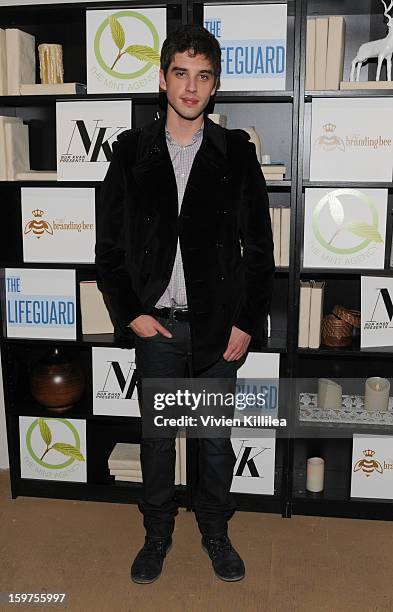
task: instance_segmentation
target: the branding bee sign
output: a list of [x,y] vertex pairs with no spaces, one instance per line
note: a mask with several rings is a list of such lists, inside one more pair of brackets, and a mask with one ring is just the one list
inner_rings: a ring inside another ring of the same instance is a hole
[[75,283],[75,270],[6,268],[4,272],[3,301],[3,319],[6,323],[8,337],[22,338],[63,339],[76,340],[76,306]]
[[275,451],[276,437],[275,430],[267,428],[262,437],[256,437],[253,428],[245,427],[247,428],[233,428],[231,440],[236,459],[233,475],[231,490],[233,492],[273,495],[274,491],[275,469]]
[[19,416],[21,478],[27,478],[62,481],[87,482],[86,429],[86,421],[79,419],[72,419],[44,417]]
[[385,256],[386,225],[387,209],[387,189],[350,189],[346,188],[334,189],[305,189],[304,239],[303,260],[303,266],[311,268],[338,268],[383,269]]
[[158,74],[160,62],[160,55],[162,44],[166,36],[166,8],[153,8],[133,10],[126,8],[122,10],[87,10],[87,93],[125,93],[158,92]]
[[382,435],[354,434],[353,441],[351,475],[351,497],[386,499],[393,499],[393,437]]
[[221,77],[221,90],[226,91],[240,91],[284,90],[286,86],[286,47],[287,25],[287,3],[281,4],[237,5],[204,5],[204,27],[216,37],[220,44],[222,72]]
[[69,101],[56,103],[57,175],[58,181],[102,181],[105,177],[110,162],[112,158],[112,144],[122,132],[131,128],[132,116],[132,100],[118,100],[114,101],[98,100],[96,101]]
[[139,417],[140,415],[136,384],[138,379],[135,364],[135,349],[93,347],[92,351],[93,363],[93,413],[99,415],[105,415]]
[[385,277],[371,277],[361,276],[361,348],[376,347],[393,346],[393,278]]
[[95,190],[91,188],[39,188],[21,188],[23,252],[24,262],[66,262],[85,263],[94,262],[95,228]]
[[393,125],[391,118],[393,111],[393,98],[360,98],[336,99],[313,99],[312,104],[312,120],[310,158],[310,180],[331,181],[391,181],[393,165]]

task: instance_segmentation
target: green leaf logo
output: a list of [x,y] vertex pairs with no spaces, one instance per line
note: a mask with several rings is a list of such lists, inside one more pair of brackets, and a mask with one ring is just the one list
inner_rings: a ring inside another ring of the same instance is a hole
[[85,460],[82,453],[74,446],[69,444],[59,442],[52,445],[52,449],[54,449],[67,456],[72,457],[77,460],[80,461],[85,461]]
[[383,239],[378,230],[375,226],[369,224],[364,222],[365,223],[345,223],[342,227],[355,235],[373,242],[379,243],[383,243]]
[[79,450],[79,449],[72,445],[67,443],[57,442],[53,443],[51,447],[52,438],[52,434],[50,429],[47,423],[43,418],[39,418],[38,421],[40,433],[42,438],[46,445],[46,449],[40,458],[41,462],[43,459],[50,450],[55,450],[78,461],[85,461],[83,454]]
[[152,63],[155,65],[159,66],[160,62],[160,55],[152,48],[148,46],[142,45],[130,45],[125,49],[125,53],[139,60]]
[[120,52],[124,46],[125,42],[125,34],[123,29],[120,23],[114,16],[110,16],[109,21],[112,37]]
[[341,225],[344,221],[344,209],[342,204],[338,198],[332,194],[329,194],[328,202],[329,204],[329,210],[331,215],[333,219],[337,225]]
[[51,430],[47,424],[44,420],[44,419],[40,418],[38,422],[39,424],[39,428],[41,436],[46,445],[49,446],[52,440]]

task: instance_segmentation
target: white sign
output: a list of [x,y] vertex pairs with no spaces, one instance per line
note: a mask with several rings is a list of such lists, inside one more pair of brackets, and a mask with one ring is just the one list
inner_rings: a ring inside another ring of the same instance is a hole
[[159,92],[158,77],[161,47],[166,37],[166,8],[152,8],[133,10],[126,8],[120,10],[87,10],[86,14],[87,32],[87,93],[124,93]]
[[258,353],[250,352],[247,356],[245,363],[237,370],[237,378],[255,378],[278,379],[279,375],[280,353]]
[[95,261],[95,190],[91,188],[21,188],[23,252],[24,262],[73,262],[82,263]]
[[372,347],[393,346],[393,278],[383,277],[365,277],[361,276],[361,348]]
[[86,421],[81,419],[72,419],[45,417],[19,416],[20,446],[21,478],[62,481],[87,482],[86,427]]
[[93,347],[92,351],[93,363],[93,414],[119,416],[139,417],[140,415],[136,384],[135,353],[135,349],[107,348]]
[[353,434],[353,441],[351,479],[351,497],[355,497],[385,499],[393,499],[393,437],[389,436],[360,434]]
[[386,229],[387,201],[387,190],[381,189],[348,189],[305,189],[305,196],[304,235],[303,266],[311,268],[341,268],[384,269]]
[[251,428],[233,428],[231,440],[236,457],[233,479],[231,488],[231,492],[273,495],[274,491],[275,459],[275,430],[268,429],[264,432],[263,437],[255,437],[255,431]]
[[391,181],[393,164],[393,124],[391,120],[393,109],[393,98],[354,98],[342,99],[322,98],[312,100],[312,119],[310,161],[310,180],[333,181]]
[[222,69],[220,89],[224,91],[243,91],[286,90],[286,46],[287,24],[287,4],[261,4],[259,5],[236,5],[204,6],[204,27],[216,37],[220,43],[222,55],[221,62]]
[[112,145],[120,133],[131,128],[132,115],[131,110],[132,100],[88,101],[78,101],[56,102],[57,168],[57,181],[100,181],[104,179],[112,156]]
[[5,268],[5,316],[7,327],[7,336],[17,338],[68,339],[76,340],[76,313],[75,270]]

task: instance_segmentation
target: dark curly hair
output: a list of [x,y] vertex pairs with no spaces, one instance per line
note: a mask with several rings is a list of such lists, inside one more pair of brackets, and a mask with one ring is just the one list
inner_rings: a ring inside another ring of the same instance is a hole
[[221,50],[218,40],[208,30],[201,26],[191,25],[183,25],[178,28],[169,34],[163,44],[161,52],[160,66],[166,76],[170,64],[176,53],[182,53],[186,51],[190,51],[192,56],[199,54],[203,55],[211,62],[216,82],[216,88],[218,89],[220,84],[221,64]]

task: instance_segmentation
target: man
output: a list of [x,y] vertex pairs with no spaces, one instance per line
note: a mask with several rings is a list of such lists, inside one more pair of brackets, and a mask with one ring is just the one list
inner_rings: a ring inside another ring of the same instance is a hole
[[[265,182],[253,146],[242,131],[222,129],[204,116],[205,109],[218,88],[221,69],[221,52],[217,40],[201,26],[184,26],[168,36],[161,51],[160,86],[167,96],[167,116],[146,127],[121,134],[113,146],[113,157],[103,185],[97,215],[96,261],[98,274],[119,325],[130,328],[135,336],[136,364],[140,378],[182,378],[187,370],[194,377],[236,379],[236,371],[245,359],[251,338],[260,338],[271,295],[274,267],[272,235]],[[235,458],[230,439],[226,438],[199,438],[199,488],[194,508],[204,548],[210,557],[217,577],[228,581],[241,580],[245,573],[244,564],[228,538],[227,524],[234,512],[234,503],[230,493]],[[174,497],[175,439],[141,438],[141,462],[145,494],[139,506],[143,514],[146,539],[131,568],[132,581],[139,583],[152,582],[160,575],[165,557],[171,545],[177,506]]]

